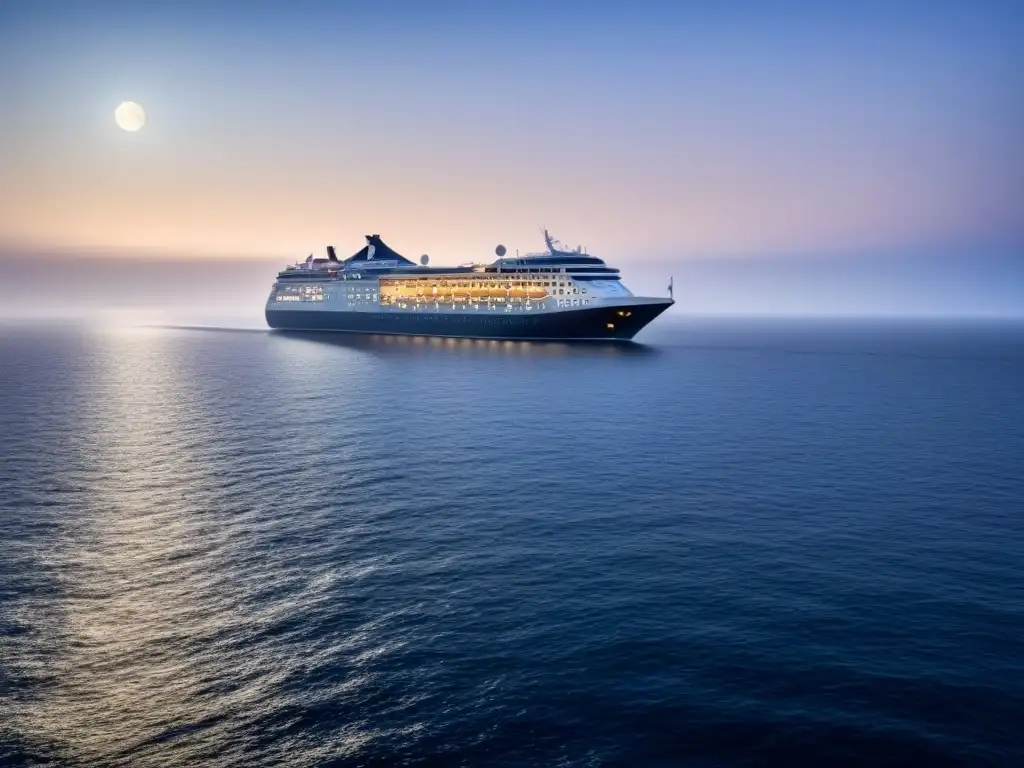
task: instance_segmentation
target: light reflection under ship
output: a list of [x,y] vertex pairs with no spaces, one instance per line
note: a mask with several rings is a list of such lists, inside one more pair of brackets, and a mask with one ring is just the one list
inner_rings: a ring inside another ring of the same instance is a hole
[[479,339],[391,334],[365,334],[310,331],[276,330],[269,332],[275,337],[366,351],[407,351],[412,352],[443,351],[476,354],[500,354],[507,355],[564,357],[571,356],[630,357],[659,354],[659,349],[638,342],[617,340],[613,342],[596,341],[516,340]]

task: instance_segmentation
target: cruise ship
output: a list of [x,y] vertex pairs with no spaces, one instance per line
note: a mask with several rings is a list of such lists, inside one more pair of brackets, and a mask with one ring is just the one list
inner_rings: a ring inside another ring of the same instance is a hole
[[670,280],[667,298],[635,297],[620,279],[619,271],[585,252],[583,247],[567,251],[544,229],[545,252],[511,257],[501,244],[495,250],[497,259],[490,263],[472,263],[454,267],[430,266],[427,255],[415,263],[389,248],[377,234],[366,236],[366,246],[350,257],[339,261],[333,246],[327,246],[327,258],[309,257],[280,271],[270,293],[265,310],[267,324],[273,329],[494,339],[553,340],[628,340],[674,303]]

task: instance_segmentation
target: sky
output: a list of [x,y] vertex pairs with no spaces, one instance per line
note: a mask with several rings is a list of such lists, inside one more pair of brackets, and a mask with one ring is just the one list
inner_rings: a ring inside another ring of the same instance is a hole
[[[304,255],[334,242],[342,253],[360,249],[364,233],[377,232],[398,251],[448,264],[489,257],[498,242],[526,251],[540,248],[540,225],[654,284],[669,272],[718,268],[722,307],[743,295],[759,307],[758,292],[737,263],[768,275],[832,275],[830,284],[859,286],[869,306],[871,274],[902,274],[907,292],[945,273],[949,289],[968,285],[978,310],[1024,311],[1024,293],[1006,285],[1024,272],[1024,3],[991,0],[866,2],[490,2],[85,2],[81,0],[5,0],[0,12],[0,263],[61,251],[124,259],[279,259]],[[126,99],[144,106],[148,123],[135,134],[118,129],[113,110]]]

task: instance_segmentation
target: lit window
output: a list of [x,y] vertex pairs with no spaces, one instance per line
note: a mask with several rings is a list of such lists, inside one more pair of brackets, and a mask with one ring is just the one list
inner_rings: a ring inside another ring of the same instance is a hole
[[614,328],[615,327],[613,323],[608,323],[606,327],[607,327],[607,329],[613,330]]

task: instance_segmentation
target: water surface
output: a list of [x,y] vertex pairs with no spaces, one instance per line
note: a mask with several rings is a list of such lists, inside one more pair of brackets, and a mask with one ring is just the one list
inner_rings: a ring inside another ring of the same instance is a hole
[[0,333],[0,763],[12,765],[238,766],[373,765],[1021,765],[1024,754],[1024,472],[1024,328],[980,323],[704,321],[650,328],[640,344],[621,347],[272,334],[260,331],[7,325]]

